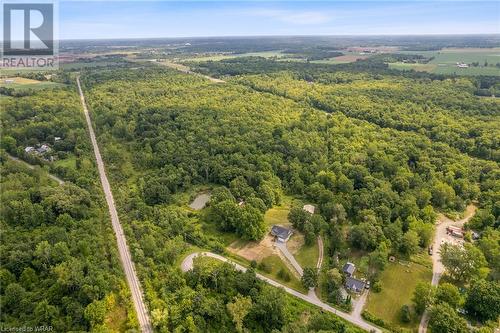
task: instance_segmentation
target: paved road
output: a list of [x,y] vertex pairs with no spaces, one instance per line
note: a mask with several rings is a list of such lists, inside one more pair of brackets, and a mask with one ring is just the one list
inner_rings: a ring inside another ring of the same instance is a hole
[[[35,170],[36,166],[35,166],[24,161],[20,159],[9,154],[5,154],[9,157],[8,158],[12,160],[23,164],[27,167],[32,170]],[[60,178],[59,177],[52,174],[48,173],[48,177],[55,181],[60,185],[64,184],[66,182]]]
[[295,257],[291,254],[286,246],[286,243],[275,241],[275,245],[281,252],[294,268],[300,276],[301,278],[303,274],[303,270],[299,263],[296,261]]
[[[338,310],[323,302],[317,297],[313,290],[306,295],[287,287],[275,281],[260,274],[256,274],[257,278],[276,287],[283,288],[288,293],[309,303],[317,306],[324,310],[332,313],[367,331],[371,331],[381,333],[382,331],[378,328],[366,322],[361,318]],[[198,256],[206,256],[230,263],[238,270],[245,272],[247,268],[222,256],[208,252],[197,252],[187,256],[180,265],[183,272],[187,272],[193,268],[193,259]]]
[[146,305],[143,300],[143,296],[140,284],[136,274],[134,265],[128,248],[122,227],[119,220],[109,182],[106,175],[103,161],[99,149],[83,93],[81,87],[79,77],[77,77],[77,83],[81,101],[90,136],[91,141],[95,155],[101,182],[111,219],[112,225],[117,241],[120,258],[131,293],[134,305],[137,315],[141,331],[145,333],[153,333]]
[[[461,227],[474,216],[477,207],[473,205],[469,205],[466,210],[466,213],[463,219],[456,221],[450,219],[444,215],[440,213],[437,223],[434,236],[432,260],[433,262],[433,274],[431,282],[431,285],[437,286],[442,275],[445,270],[440,258],[439,249],[444,240],[448,237],[446,230],[449,226],[454,226]],[[421,319],[418,332],[421,333],[426,333],[429,319],[429,315],[428,311],[425,311]]]

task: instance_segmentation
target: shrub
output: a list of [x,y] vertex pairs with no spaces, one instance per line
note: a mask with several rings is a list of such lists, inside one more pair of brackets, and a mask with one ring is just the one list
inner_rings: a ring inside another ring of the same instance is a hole
[[407,304],[403,305],[401,309],[400,316],[402,322],[407,323],[411,322],[412,316],[411,309]]
[[291,280],[291,277],[289,272],[282,268],[281,268],[278,273],[278,277],[283,280],[283,281],[288,282]]
[[258,269],[263,271],[267,273],[271,273],[272,269],[272,267],[267,263],[263,261],[262,261],[257,265]]

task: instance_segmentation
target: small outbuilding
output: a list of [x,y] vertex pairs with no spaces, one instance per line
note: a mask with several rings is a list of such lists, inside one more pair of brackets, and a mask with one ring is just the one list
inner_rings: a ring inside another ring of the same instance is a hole
[[307,204],[303,206],[303,210],[311,214],[314,214],[315,210],[315,206],[310,204]]
[[293,233],[294,232],[290,229],[279,225],[273,225],[271,229],[271,233],[279,242],[283,242],[283,243],[289,240],[289,239]]
[[347,262],[343,267],[342,269],[344,274],[345,274],[349,277],[352,277],[356,269],[355,265],[353,263],[349,262]]

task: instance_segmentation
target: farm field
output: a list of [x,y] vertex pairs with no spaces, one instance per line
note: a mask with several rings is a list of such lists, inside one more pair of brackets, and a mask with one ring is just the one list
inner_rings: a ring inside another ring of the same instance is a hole
[[413,291],[418,282],[430,282],[432,275],[432,270],[421,265],[410,262],[408,266],[395,262],[397,263],[389,263],[381,275],[380,281],[382,289],[379,293],[371,292],[365,309],[372,314],[382,319],[387,322],[408,328],[415,328],[418,326],[419,318],[415,318],[411,323],[407,324],[402,323],[400,319],[400,311],[402,306],[406,304],[410,306]]
[[[20,77],[8,77],[0,79],[0,87],[3,87],[17,89],[37,89],[50,88],[59,86],[63,86],[62,84],[51,82],[45,81],[41,81]],[[7,82],[11,80],[14,82]]]
[[[427,57],[435,57],[427,64],[414,64],[394,63],[388,64],[392,68],[406,70],[412,69],[440,74],[473,75],[491,75],[500,76],[500,67],[494,66],[500,62],[500,48],[487,48],[483,49],[471,48],[451,48],[438,51],[422,51],[418,52],[412,51],[400,51],[400,53],[409,54],[418,54]],[[456,62],[469,64],[468,68],[457,68]],[[480,66],[476,67],[470,66],[474,62],[478,62]],[[484,67],[485,61],[490,66]]]
[[205,61],[218,61],[240,57],[249,57],[253,56],[258,57],[270,58],[274,57],[281,58],[287,56],[278,50],[274,51],[252,52],[237,54],[220,54],[206,55],[182,59],[182,61],[190,62]]

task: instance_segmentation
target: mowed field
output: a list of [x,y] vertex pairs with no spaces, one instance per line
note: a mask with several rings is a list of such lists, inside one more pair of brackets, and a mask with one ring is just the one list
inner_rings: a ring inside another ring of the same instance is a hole
[[275,57],[280,58],[287,56],[278,50],[277,51],[273,51],[253,52],[237,54],[214,54],[202,55],[194,57],[191,57],[183,59],[176,59],[179,60],[188,62],[209,61],[219,61],[227,59],[231,59],[241,57],[247,57],[254,56],[258,57],[271,58]]
[[[491,75],[500,76],[500,68],[495,65],[500,62],[500,48],[449,48],[438,51],[422,51],[418,52],[412,51],[400,51],[400,53],[411,54],[419,54],[428,57],[435,57],[428,64],[416,64],[394,63],[388,64],[392,68],[406,70],[413,69],[419,71],[426,71],[438,74],[474,75]],[[456,62],[470,64],[474,62],[479,62],[479,67],[459,68],[456,66]],[[486,61],[488,64],[487,68],[484,66]]]
[[395,263],[389,263],[381,275],[380,280],[382,287],[381,292],[377,293],[372,291],[369,295],[368,303],[365,309],[374,315],[389,323],[395,324],[399,326],[410,328],[414,328],[418,326],[419,318],[415,318],[411,323],[407,324],[402,323],[400,319],[400,311],[402,306],[406,304],[411,306],[412,302],[411,299],[417,282],[430,282],[432,277],[432,270],[427,267],[411,262],[407,266],[397,262]]
[[17,89],[40,89],[54,87],[62,84],[46,81],[41,81],[20,77],[7,77],[0,79],[0,87],[3,87]]

